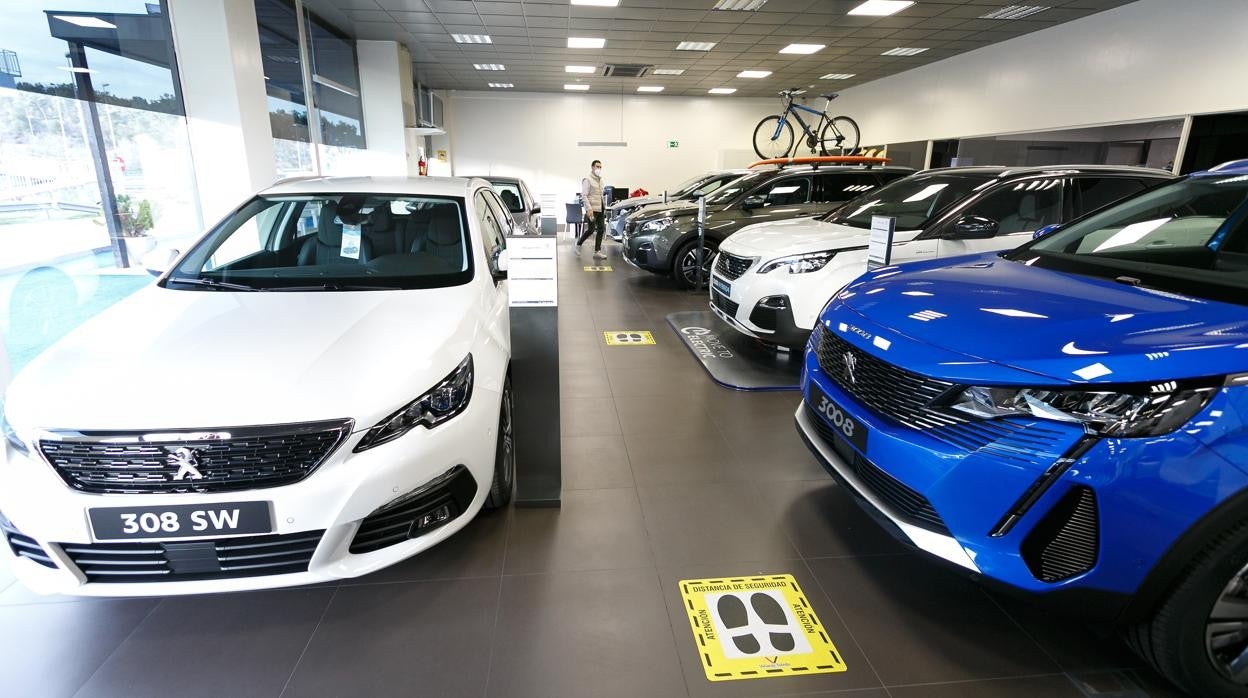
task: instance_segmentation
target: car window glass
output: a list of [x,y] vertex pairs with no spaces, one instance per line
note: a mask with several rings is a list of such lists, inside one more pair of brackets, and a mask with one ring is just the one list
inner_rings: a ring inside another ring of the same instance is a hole
[[979,189],[993,182],[988,176],[975,176],[959,174],[920,174],[896,180],[883,187],[864,193],[827,216],[822,220],[863,229],[870,228],[872,216],[896,217],[898,230],[916,230],[922,228],[933,218]]
[[816,201],[823,202],[838,202],[847,201],[877,187],[877,180],[874,174],[865,173],[826,173],[818,175],[818,187],[816,187]]
[[737,178],[726,184],[711,195],[707,197],[707,203],[712,204],[726,204],[732,202],[736,197],[740,195],[756,182],[764,174],[761,172],[754,172]]
[[489,205],[488,198],[484,192],[478,192],[475,198],[479,228],[484,250],[492,273],[497,273],[496,261],[498,253],[505,249],[505,237],[503,229],[498,220],[498,213]]
[[484,191],[485,198],[493,210],[497,221],[502,230],[504,237],[517,234],[514,229],[515,225],[514,218],[509,214],[506,206],[496,192]]
[[1022,181],[1012,184],[1007,184],[990,193],[963,211],[962,216],[978,216],[997,221],[999,235],[1034,231],[1047,225],[1059,222],[1061,217],[1061,177],[1050,177]]
[[706,195],[716,191],[724,185],[737,177],[735,176],[725,176],[713,178],[702,183],[693,189],[691,193],[696,196],[699,195]]
[[522,196],[519,188],[516,184],[509,182],[492,182],[492,187],[499,195],[506,206],[507,210],[514,213],[519,213],[525,210]]
[[777,206],[803,204],[810,201],[811,181],[809,177],[788,177],[778,179],[759,188],[753,195],[765,197],[765,206]]
[[279,202],[274,202],[259,211],[239,228],[237,232],[216,249],[207,264],[206,269],[218,269],[255,254],[269,247],[271,243],[280,233],[280,226],[288,206]]
[[1092,211],[1143,190],[1146,186],[1139,180],[1123,177],[1079,177],[1074,180],[1075,186],[1079,192],[1080,198],[1081,214]]

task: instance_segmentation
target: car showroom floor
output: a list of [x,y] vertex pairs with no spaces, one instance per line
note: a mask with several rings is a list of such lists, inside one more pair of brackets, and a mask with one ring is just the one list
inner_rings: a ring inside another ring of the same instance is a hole
[[[663,321],[667,313],[706,307],[702,296],[674,291],[666,280],[628,268],[610,246],[611,272],[588,272],[565,241],[561,246],[560,342],[564,484],[563,509],[514,509],[483,515],[457,536],[427,554],[368,577],[320,587],[214,596],[115,600],[35,597],[0,572],[0,696],[39,696],[623,696],[627,697],[820,695],[881,696],[1172,696],[1117,640],[1100,638],[1072,622],[987,593],[976,584],[907,551],[875,526],[810,458],[791,425],[798,393],[736,393],[713,385]],[[717,682],[705,679],[677,580],[756,574],[793,574],[848,665],[843,673]],[[652,330],[655,347],[606,347],[603,330]]]

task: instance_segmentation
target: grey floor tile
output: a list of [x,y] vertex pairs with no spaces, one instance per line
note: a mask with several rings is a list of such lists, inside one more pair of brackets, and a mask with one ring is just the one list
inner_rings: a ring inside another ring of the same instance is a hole
[[644,569],[504,577],[498,626],[493,636],[490,677],[487,695],[515,697],[591,696],[602,698],[674,697],[686,695],[668,616],[655,570]]
[[338,590],[297,667],[284,695],[290,698],[309,696],[479,696],[484,690],[488,665],[488,642],[495,623],[500,580],[496,578],[345,587]]
[[515,574],[570,570],[598,570],[653,566],[653,558],[636,493],[632,488],[564,491],[561,508],[518,508],[513,511],[512,529],[508,541],[504,574]]
[[842,617],[887,686],[1037,675],[1058,672],[1058,666],[1002,611],[972,581],[925,558],[901,555],[807,560],[827,595],[841,612]]
[[96,600],[85,603],[29,605],[0,608],[0,695],[27,698],[54,698],[73,695],[157,605],[157,600]]
[[652,486],[668,484],[724,482],[749,480],[749,474],[737,461],[734,453],[717,429],[699,428],[677,434],[650,435],[630,433],[624,437],[637,486]]
[[1058,675],[972,681],[938,684],[927,684],[901,687],[889,686],[889,693],[896,698],[1083,698],[1084,694],[1077,689],[1065,675]]
[[1181,698],[1188,694],[1180,690],[1148,668],[1135,669],[1068,673],[1066,676],[1079,691],[1079,695],[1094,698]]
[[666,566],[688,563],[706,563],[797,558],[798,554],[777,522],[768,519],[757,501],[757,493],[750,484],[739,483],[711,483],[671,485],[637,488],[657,563]]
[[560,400],[561,437],[608,435],[617,435],[622,432],[614,401],[610,398],[573,398]]
[[607,371],[600,368],[585,368],[579,369],[560,370],[559,375],[560,397],[564,399],[589,398],[609,398],[613,394]]
[[634,486],[634,478],[624,439],[618,435],[600,435],[596,436],[566,436],[562,438],[562,482],[564,490],[591,489],[604,489]]
[[712,402],[718,387],[712,384],[700,367],[694,365],[691,358],[690,365],[681,370],[665,370],[652,367],[623,367],[609,366],[607,370],[613,394],[618,397],[637,397],[697,396],[706,395],[708,402]]
[[343,585],[369,584],[491,576],[501,575],[505,545],[510,519],[509,510],[482,512],[462,530],[435,546],[411,558],[363,577],[341,580]]
[[1145,663],[1110,631],[1100,630],[1084,625],[1077,616],[1051,612],[1018,599],[985,591],[985,593],[1025,630],[1065,672],[1095,672],[1142,667]]
[[907,553],[909,548],[897,540],[866,514],[846,491],[830,479],[813,481],[777,481],[756,483],[760,501],[769,520],[777,521],[801,554],[805,557],[841,556]]
[[726,439],[738,455],[739,460],[751,466],[752,477],[759,481],[794,480],[830,480],[830,477],[801,440],[790,420],[787,425],[768,430],[759,429],[751,430],[722,428]]
[[[880,687],[881,682],[804,563],[799,560],[776,559],[769,561],[736,562],[707,565],[677,565],[660,567],[660,576],[688,689],[691,696],[725,697],[788,695]],[[698,655],[698,649],[678,584],[681,580],[747,576],[791,573],[811,604],[816,616],[841,655],[847,667],[845,672],[804,676],[792,676],[713,682],[708,680]]]
[[242,696],[270,697],[279,695],[335,591],[331,589],[297,589],[167,598],[112,654],[80,691],[83,696],[152,697],[180,696],[191,697]]
[[716,427],[703,408],[700,400],[692,398],[682,399],[676,398],[660,401],[643,397],[614,397],[622,434],[628,435],[649,436],[688,434],[693,432],[711,433],[716,431]]

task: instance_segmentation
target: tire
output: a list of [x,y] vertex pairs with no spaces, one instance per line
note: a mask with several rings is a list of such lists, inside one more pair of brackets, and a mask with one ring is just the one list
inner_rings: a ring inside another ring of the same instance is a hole
[[[1248,669],[1239,666],[1238,682],[1232,680],[1222,664],[1222,659],[1235,656],[1248,646],[1248,522],[1219,535],[1195,557],[1149,620],[1124,630],[1124,640],[1161,674],[1193,695],[1211,698],[1243,698],[1248,696]],[[1206,634],[1213,619],[1214,605],[1225,598],[1236,603],[1221,605],[1225,608],[1242,605],[1234,615],[1219,613],[1218,632],[1208,644]]]
[[[792,125],[778,115],[772,115],[761,120],[754,131],[753,143],[756,154],[763,159],[787,157],[794,147],[794,133]],[[777,135],[777,128],[778,123],[780,127]]]
[[[856,154],[860,144],[860,131],[858,125],[850,118],[846,116],[837,116],[829,120],[824,126],[820,134],[819,143],[821,154],[825,156],[847,156]],[[836,136],[839,130],[840,137]]]
[[484,505],[486,509],[498,509],[507,505],[511,500],[515,484],[515,453],[513,412],[511,380],[509,376],[505,379],[500,410],[494,472],[489,492]]
[[[679,248],[674,256],[672,274],[678,287],[684,290],[692,289],[696,284],[696,265],[697,243],[696,239],[685,243]],[[704,240],[702,283],[704,288],[710,283],[711,262],[718,249],[718,242],[708,239]]]

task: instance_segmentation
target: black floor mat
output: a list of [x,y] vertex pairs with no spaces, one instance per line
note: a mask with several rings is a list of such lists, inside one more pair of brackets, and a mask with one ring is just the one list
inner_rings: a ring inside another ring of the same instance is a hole
[[733,329],[709,311],[689,311],[669,314],[666,319],[672,329],[703,367],[715,383],[730,389],[746,391],[775,391],[800,389],[799,380],[803,353],[776,351]]

